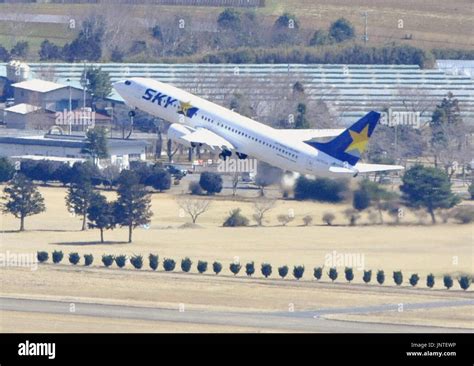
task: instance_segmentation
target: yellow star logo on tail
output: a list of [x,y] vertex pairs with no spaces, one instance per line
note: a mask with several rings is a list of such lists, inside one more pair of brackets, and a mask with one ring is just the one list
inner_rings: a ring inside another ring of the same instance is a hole
[[345,152],[349,153],[353,151],[357,150],[359,155],[363,153],[365,149],[369,139],[368,133],[369,125],[367,125],[360,133],[350,130],[349,131],[352,141],[345,151]]

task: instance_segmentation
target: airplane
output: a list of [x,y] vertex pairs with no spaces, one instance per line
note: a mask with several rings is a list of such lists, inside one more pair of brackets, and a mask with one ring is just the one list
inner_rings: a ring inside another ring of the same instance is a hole
[[[340,176],[356,176],[360,173],[401,170],[403,166],[359,163],[359,160],[380,118],[380,114],[372,110],[347,129],[276,129],[175,87],[153,79],[133,77],[113,83],[113,87],[131,108],[138,109],[165,120],[171,123],[167,133],[169,139],[187,147],[206,146],[219,152],[219,157],[224,160],[234,154],[240,159],[245,159],[250,156],[284,170],[306,175],[335,177]],[[314,141],[315,138],[333,138],[325,142]]]

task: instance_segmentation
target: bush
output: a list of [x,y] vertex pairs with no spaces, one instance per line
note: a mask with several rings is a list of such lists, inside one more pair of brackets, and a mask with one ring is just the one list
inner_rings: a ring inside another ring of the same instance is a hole
[[114,256],[112,255],[104,255],[102,256],[102,260],[103,264],[107,267],[109,267],[113,264],[114,260]]
[[322,278],[323,268],[321,267],[315,267],[314,270],[314,276],[316,280],[320,280]]
[[329,278],[334,282],[337,278],[338,276],[338,272],[336,268],[334,267],[330,268],[330,269],[328,273]]
[[385,279],[385,275],[383,270],[378,270],[376,277],[378,283],[381,285],[384,283]]
[[470,287],[472,280],[469,276],[461,276],[458,280],[460,286],[463,290],[467,290]]
[[262,263],[261,268],[261,272],[263,276],[264,274],[265,278],[268,278],[272,273],[272,268],[271,264],[267,263]]
[[303,277],[304,272],[305,268],[304,266],[298,265],[299,266],[294,266],[293,271],[293,276],[298,280]]
[[175,269],[176,263],[173,259],[171,259],[165,258],[163,262],[163,267],[167,272],[172,271]]
[[4,157],[0,157],[0,183],[3,183],[8,181],[13,178],[13,176],[15,172],[15,168],[13,164],[6,158]]
[[239,262],[232,262],[229,267],[231,272],[235,275],[237,275],[239,272],[241,268],[241,266]]
[[444,275],[443,278],[443,282],[445,287],[449,290],[453,285],[453,281],[452,277],[448,275]]
[[61,262],[63,258],[63,252],[61,251],[56,251],[56,250],[52,253],[52,257],[53,263],[55,263],[56,264]]
[[307,215],[303,217],[303,220],[304,226],[308,226],[312,224],[313,220],[313,217],[309,215]]
[[453,216],[458,222],[462,224],[466,224],[470,223],[474,221],[474,207],[466,206],[462,206],[464,207],[459,207],[454,210]]
[[414,287],[416,286],[419,280],[419,278],[418,274],[412,274],[409,279],[409,283]]
[[345,270],[345,276],[346,280],[350,283],[354,278],[354,276],[353,269],[350,267],[346,267]]
[[48,252],[42,251],[38,251],[37,254],[37,260],[41,263],[45,262],[49,259],[49,255]]
[[199,183],[202,189],[204,190],[210,195],[221,192],[221,191],[223,187],[223,181],[221,175],[217,173],[209,172],[203,172],[201,174]]
[[207,267],[208,265],[207,261],[203,261],[199,260],[197,265],[197,269],[200,274],[201,274],[207,271]]
[[331,226],[333,221],[335,220],[335,215],[332,213],[327,212],[329,213],[323,213],[322,221],[328,225]]
[[282,266],[278,268],[278,272],[280,277],[283,279],[287,276],[288,272],[288,266],[284,265],[286,266]]
[[238,208],[239,209],[234,209],[230,212],[228,217],[226,219],[223,224],[224,227],[237,227],[248,226],[249,224],[249,220],[239,212],[242,210]]
[[403,275],[401,271],[394,271],[393,274],[393,279],[396,285],[399,286],[402,284],[403,280]]
[[152,270],[157,270],[159,263],[159,255],[149,254],[149,265]]
[[294,197],[298,200],[304,200],[309,199],[318,201],[335,203],[343,201],[348,190],[348,182],[347,180],[323,178],[310,179],[300,176],[297,181],[294,190]]
[[78,265],[76,264],[79,263],[80,259],[80,255],[76,252],[74,252],[69,254],[69,262],[74,265]]
[[281,214],[277,216],[277,220],[279,221],[282,226],[285,226],[292,221],[293,221],[294,217],[291,216],[287,214]]
[[435,276],[433,274],[429,274],[427,277],[427,287],[432,288],[434,287],[435,283]]
[[126,255],[117,255],[119,256],[115,257],[115,262],[119,268],[123,268],[126,264],[127,259]]
[[133,265],[135,269],[141,269],[143,266],[143,257],[140,255],[134,255],[134,256],[130,258],[130,261],[132,265]]
[[191,258],[185,257],[187,258],[182,259],[181,264],[181,268],[183,272],[189,272],[191,270],[192,264],[193,262],[189,259]]
[[369,283],[371,281],[372,271],[370,270],[364,270],[363,279],[363,280],[365,283]]
[[90,266],[93,262],[94,258],[92,254],[84,254],[84,266]]
[[245,269],[247,276],[252,276],[254,274],[255,270],[254,262],[250,262],[246,264]]
[[474,181],[473,181],[468,188],[468,191],[470,195],[472,201],[473,199],[474,201]]
[[189,190],[192,195],[202,195],[203,193],[203,191],[199,182],[193,181],[192,180],[189,184]]
[[369,192],[365,189],[362,188],[355,191],[354,190],[353,201],[353,208],[359,211],[361,211],[369,207],[371,202],[370,200],[370,196]]
[[222,270],[222,264],[219,262],[214,262],[213,265],[213,271],[217,276]]

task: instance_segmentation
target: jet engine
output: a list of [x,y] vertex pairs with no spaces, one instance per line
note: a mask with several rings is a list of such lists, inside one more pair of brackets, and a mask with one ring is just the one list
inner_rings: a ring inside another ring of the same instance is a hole
[[191,128],[177,123],[173,123],[169,128],[167,133],[167,137],[173,141],[177,143],[181,144],[189,148],[193,147],[193,144],[186,140],[182,139],[182,137],[191,133],[195,131]]

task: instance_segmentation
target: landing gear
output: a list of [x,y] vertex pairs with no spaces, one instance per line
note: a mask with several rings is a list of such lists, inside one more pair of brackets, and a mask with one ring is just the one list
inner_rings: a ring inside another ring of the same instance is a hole
[[237,155],[239,159],[243,160],[247,158],[249,156],[247,155],[242,153],[236,152],[236,156]]
[[232,152],[228,150],[221,150],[223,151],[219,154],[219,158],[225,161],[226,159],[232,155]]

